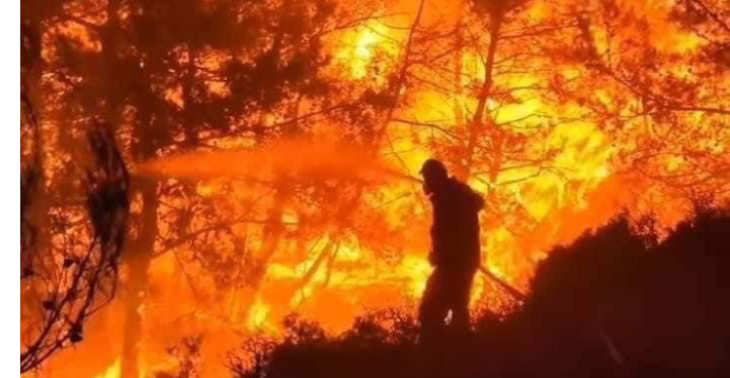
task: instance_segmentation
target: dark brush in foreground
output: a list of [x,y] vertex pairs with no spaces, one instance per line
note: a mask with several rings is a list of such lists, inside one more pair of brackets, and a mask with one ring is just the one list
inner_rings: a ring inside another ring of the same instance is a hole
[[[318,324],[289,318],[287,338],[277,344],[267,341],[250,341],[246,350],[254,359],[231,356],[230,365],[234,378],[346,377],[730,377],[730,216],[729,212],[705,211],[679,226],[667,239],[658,244],[633,232],[627,220],[621,217],[593,233],[586,234],[570,246],[557,248],[539,268],[531,284],[531,293],[522,307],[504,318],[486,311],[477,315],[473,334],[467,337],[451,337],[429,347],[418,344],[418,323],[407,312],[396,309],[361,317],[349,332],[335,338],[327,337]],[[607,348],[607,337],[612,348]]]

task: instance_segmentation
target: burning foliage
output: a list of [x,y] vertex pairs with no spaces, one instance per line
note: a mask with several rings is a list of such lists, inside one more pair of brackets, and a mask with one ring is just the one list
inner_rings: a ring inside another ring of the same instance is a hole
[[[482,324],[498,323],[520,305],[511,294],[528,293],[538,265],[556,250],[625,211],[632,220],[651,218],[662,239],[692,213],[693,204],[701,200],[713,207],[723,207],[730,198],[729,74],[727,61],[730,9],[724,0],[631,1],[535,0],[392,1],[276,0],[22,0],[21,82],[23,167],[21,208],[23,299],[22,328],[30,332],[53,312],[41,309],[44,301],[57,308],[85,256],[92,256],[80,280],[85,286],[97,266],[101,290],[82,287],[71,318],[55,323],[69,327],[84,319],[84,342],[47,360],[44,368],[56,378],[122,377],[135,378],[194,370],[203,378],[227,374],[220,357],[255,332],[282,338],[284,318],[293,311],[320,322],[327,337],[347,330],[366,311],[417,301],[431,269],[426,260],[430,214],[415,173],[426,158],[439,157],[461,179],[486,196],[486,210],[481,217],[483,264],[493,277],[476,280],[472,299],[496,314]],[[78,317],[88,292],[99,298],[89,309],[110,299],[117,276],[120,290],[111,306]],[[122,157],[131,171],[131,192],[120,170]],[[110,127],[86,137],[93,119]],[[608,323],[600,328],[611,339],[620,339]],[[605,345],[598,343],[599,358],[606,358]]]
[[[86,205],[93,235],[85,249],[71,248],[53,253],[39,249],[28,236],[22,235],[27,242],[21,249],[22,263],[23,316],[26,322],[22,332],[21,373],[36,368],[60,349],[81,342],[84,337],[84,325],[92,315],[114,299],[121,253],[126,235],[127,218],[129,210],[129,176],[110,130],[104,124],[94,124],[88,132],[88,142],[95,161],[93,166],[86,169],[87,201]],[[29,232],[29,225],[23,232]]]

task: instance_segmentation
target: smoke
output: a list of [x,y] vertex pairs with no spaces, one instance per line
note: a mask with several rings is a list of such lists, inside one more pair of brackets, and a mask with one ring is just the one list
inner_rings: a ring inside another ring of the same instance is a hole
[[171,177],[198,180],[204,179],[223,178],[262,182],[268,182],[278,178],[285,178],[300,181],[322,181],[334,179],[358,181],[372,183],[384,183],[396,180],[407,180],[421,182],[418,178],[413,177],[401,172],[378,156],[362,148],[341,144],[295,140],[290,140],[258,148],[204,152],[196,152],[160,158],[141,164],[138,168],[136,174],[141,176],[164,177]]

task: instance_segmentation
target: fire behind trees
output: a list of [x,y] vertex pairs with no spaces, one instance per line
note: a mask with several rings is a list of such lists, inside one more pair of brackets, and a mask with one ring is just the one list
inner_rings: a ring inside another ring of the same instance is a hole
[[[88,142],[93,161],[91,166],[86,169],[84,180],[89,235],[85,240],[67,241],[60,246],[44,247],[37,241],[39,230],[32,220],[31,212],[38,211],[35,195],[38,189],[35,177],[40,169],[36,166],[25,167],[21,184],[21,222],[22,226],[21,265],[22,314],[24,321],[21,336],[21,373],[39,367],[43,362],[60,349],[79,343],[83,340],[85,324],[91,316],[114,299],[117,285],[119,266],[127,230],[127,219],[129,211],[129,175],[110,131],[103,123],[90,126],[88,133]],[[65,224],[60,222],[47,227],[66,228]]]
[[[24,164],[37,168],[21,179],[24,187],[33,188],[34,210],[23,239],[59,257],[68,244],[77,247],[91,241],[80,178],[90,155],[83,151],[88,128],[98,119],[109,126],[130,171],[188,156],[222,156],[234,148],[249,156],[272,150],[295,139],[304,146],[278,160],[290,159],[304,167],[321,165],[307,153],[309,146],[353,146],[367,163],[385,161],[407,177],[428,157],[435,154],[487,196],[488,210],[481,220],[488,266],[523,290],[538,263],[556,243],[566,243],[626,207],[635,217],[651,213],[668,229],[688,214],[694,200],[722,204],[728,197],[728,50],[728,8],[723,0],[696,0],[644,3],[625,1],[557,1],[371,2],[206,0],[162,1],[107,0],[22,1],[22,86],[23,112],[37,125],[23,129]],[[277,170],[261,179],[257,161],[218,163],[256,174],[257,181],[132,175],[128,243],[122,254],[121,288],[115,308],[98,313],[96,327],[78,347],[78,356],[95,356],[91,364],[49,365],[56,375],[95,376],[119,360],[123,377],[165,366],[168,346],[209,334],[198,351],[208,362],[238,341],[220,334],[245,334],[258,327],[279,331],[279,320],[294,309],[342,331],[364,307],[378,307],[421,292],[428,269],[425,263],[428,219],[418,185],[405,179],[375,183],[338,177],[303,177]],[[495,295],[487,283],[479,282],[475,300]],[[116,332],[122,341],[109,346],[101,335]]]
[[83,341],[85,324],[92,315],[113,300],[117,285],[119,265],[127,231],[127,219],[129,212],[129,175],[110,128],[97,120],[87,127],[87,149],[88,163],[82,164],[83,174],[79,179],[86,201],[80,206],[87,214],[81,214],[81,220],[88,220],[87,233],[78,240],[62,240],[57,243],[42,239],[47,235],[67,228],[68,217],[55,217],[44,221],[48,213],[44,172],[40,116],[33,101],[38,95],[29,90],[27,81],[40,63],[38,35],[25,23],[21,34],[22,64],[21,100],[23,119],[21,129],[28,139],[21,174],[21,264],[20,269],[22,301],[21,348],[21,373],[37,368],[47,359],[61,349]]

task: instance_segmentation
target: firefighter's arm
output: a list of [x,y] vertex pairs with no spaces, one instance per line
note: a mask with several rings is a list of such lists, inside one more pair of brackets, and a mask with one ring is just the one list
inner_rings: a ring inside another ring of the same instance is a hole
[[436,266],[438,261],[437,250],[439,250],[440,246],[439,244],[441,239],[437,233],[434,224],[431,228],[430,235],[431,233],[431,247],[428,256],[428,260],[431,266]]

